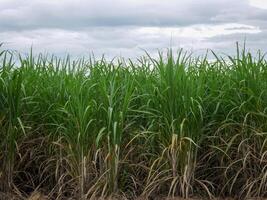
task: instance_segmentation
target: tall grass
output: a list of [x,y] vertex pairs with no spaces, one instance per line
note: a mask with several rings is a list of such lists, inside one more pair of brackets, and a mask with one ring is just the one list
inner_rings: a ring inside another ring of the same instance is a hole
[[237,48],[237,56],[220,57],[213,52],[208,52],[216,58],[211,61],[206,56],[195,57],[181,50],[173,53],[170,49],[165,57],[161,52],[157,58],[153,58],[148,54],[134,62],[125,60],[107,61],[103,58],[99,60],[89,59],[79,59],[74,61],[69,58],[59,58],[42,54],[34,57],[32,52],[27,56],[4,50],[0,51],[0,157],[1,161],[0,170],[1,191],[5,193],[15,191],[25,196],[36,190],[42,190],[53,199],[75,198],[80,199],[91,199],[116,195],[132,198],[139,196],[147,197],[164,196],[181,196],[187,198],[191,196],[201,196],[211,198],[215,196],[261,197],[266,196],[267,182],[267,145],[266,133],[267,128],[267,63],[260,51],[254,58],[248,51]]

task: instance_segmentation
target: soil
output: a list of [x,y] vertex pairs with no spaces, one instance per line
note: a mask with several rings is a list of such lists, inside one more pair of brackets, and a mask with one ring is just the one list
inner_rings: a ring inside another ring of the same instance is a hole
[[[23,198],[16,196],[15,198],[14,196],[0,193],[0,200],[48,200],[50,199],[43,194],[39,192],[34,192],[27,198]],[[186,199],[177,197],[175,198],[167,198],[159,197],[152,200],[207,200],[209,199],[201,198],[192,198]],[[107,199],[100,198],[95,200],[121,200],[121,198],[105,198]],[[245,200],[267,200],[267,198],[249,198]],[[236,200],[233,198],[215,198],[217,199],[212,199],[215,200]],[[142,197],[140,197],[135,200],[147,200],[149,199]]]

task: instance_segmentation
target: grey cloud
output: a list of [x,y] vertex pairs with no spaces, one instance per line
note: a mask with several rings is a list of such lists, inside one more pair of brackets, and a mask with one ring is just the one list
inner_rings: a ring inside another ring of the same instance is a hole
[[[171,46],[175,49],[182,47],[200,53],[209,48],[222,52],[233,53],[235,41],[243,42],[246,37],[248,46],[252,49],[261,49],[266,50],[267,38],[267,10],[250,6],[248,0],[190,0],[184,1],[174,0],[63,0],[0,0],[0,42],[5,42],[5,47],[27,53],[32,44],[35,51],[41,52],[45,51],[63,55],[70,53],[75,56],[86,55],[93,51],[97,55],[105,54],[110,57],[117,56],[134,57],[144,54],[143,48],[153,54],[157,51]],[[228,26],[232,23],[237,24]]]
[[240,47],[241,46],[242,48],[245,42],[246,48],[246,49],[255,54],[260,50],[263,53],[267,53],[267,48],[266,43],[267,45],[267,39],[266,34],[267,36],[267,30],[262,30],[262,32],[257,34],[242,34],[242,33],[227,35],[221,35],[214,37],[211,38],[205,41],[211,44],[212,44],[212,49],[220,53],[224,53],[228,54],[233,55],[236,53],[235,42],[239,42]]
[[158,0],[148,0],[144,1],[140,0],[100,0],[96,1],[92,0],[88,1],[84,0],[71,1],[71,0],[58,1],[30,0],[21,1],[11,0],[4,0],[0,7],[0,30],[19,30],[45,28],[80,29],[87,27],[98,26],[185,26],[202,23],[203,24],[229,22],[233,22],[236,18],[241,19],[245,12],[249,14],[253,18],[263,18],[267,16],[260,9],[249,7],[247,1],[243,1],[222,0],[218,1],[210,0],[192,0],[184,1],[168,0],[164,1]]

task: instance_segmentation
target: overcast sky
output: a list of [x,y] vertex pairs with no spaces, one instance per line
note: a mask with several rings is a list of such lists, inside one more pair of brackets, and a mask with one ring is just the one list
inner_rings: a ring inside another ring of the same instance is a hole
[[0,42],[4,42],[6,48],[27,52],[32,45],[35,52],[47,52],[62,55],[69,53],[75,56],[86,55],[93,51],[96,55],[105,54],[109,57],[118,56],[133,57],[144,54],[143,48],[153,54],[159,50],[170,47],[175,48],[183,48],[196,52],[202,52],[210,48],[218,52],[233,53],[236,41],[242,42],[246,39],[247,47],[253,50],[260,49],[267,52],[267,0],[22,0],[0,0]]

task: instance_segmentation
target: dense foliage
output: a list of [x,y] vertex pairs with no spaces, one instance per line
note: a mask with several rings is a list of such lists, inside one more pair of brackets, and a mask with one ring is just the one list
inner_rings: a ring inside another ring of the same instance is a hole
[[18,191],[24,195],[30,194],[35,189],[44,191],[52,199],[91,199],[102,196],[119,195],[127,198],[165,196],[181,196],[186,198],[192,196],[212,197],[219,196],[257,197],[267,196],[267,63],[260,51],[254,58],[249,52],[237,50],[237,55],[233,57],[226,56],[222,57],[210,52],[214,59],[193,56],[181,51],[173,53],[169,50],[168,55],[159,54],[158,59],[151,58],[148,54],[134,62],[121,60],[112,61],[88,59],[71,60],[68,56],[64,59],[42,54],[35,56],[31,53],[27,56],[22,56],[14,52],[3,50],[0,55],[0,192]]

